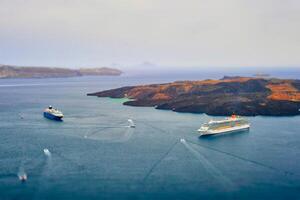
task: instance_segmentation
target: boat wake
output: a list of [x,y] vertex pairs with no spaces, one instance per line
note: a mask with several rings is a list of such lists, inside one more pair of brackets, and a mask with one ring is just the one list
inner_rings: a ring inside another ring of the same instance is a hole
[[185,139],[180,139],[180,141],[186,148],[189,151],[194,155],[197,160],[199,160],[205,170],[216,180],[221,184],[224,189],[229,190],[233,190],[236,188],[234,183],[227,177],[215,166],[204,156],[201,154],[194,148],[189,144],[187,143]]
[[162,157],[155,162],[150,169],[146,174],[143,179],[144,183],[152,173],[157,166],[165,159],[165,156],[166,158],[178,143],[178,141],[177,141],[172,145],[171,145],[169,149],[162,155]]
[[296,174],[290,171],[282,170],[278,168],[268,165],[265,164],[257,161],[242,157],[238,155],[237,155],[224,151],[211,147],[203,145],[190,141],[185,141],[191,144],[193,144],[203,148],[208,149],[215,152],[232,157],[239,160],[254,164],[255,165],[261,167],[277,172],[281,173],[286,176],[287,175],[293,175]]
[[43,150],[44,154],[46,157],[46,163],[43,169],[42,174],[45,176],[49,176],[50,174],[50,172],[52,168],[52,156],[50,151],[46,148],[44,149]]
[[[132,119],[128,119],[128,121],[129,125],[123,125],[122,126],[123,122],[120,123],[115,126],[99,127],[95,130],[84,135],[83,137],[86,139],[100,140],[104,141],[115,142],[123,142],[128,141],[131,137],[133,133],[132,129],[136,127]],[[115,130],[113,131],[107,131],[111,129]],[[123,128],[126,128],[125,132],[121,130],[124,130],[125,129]]]

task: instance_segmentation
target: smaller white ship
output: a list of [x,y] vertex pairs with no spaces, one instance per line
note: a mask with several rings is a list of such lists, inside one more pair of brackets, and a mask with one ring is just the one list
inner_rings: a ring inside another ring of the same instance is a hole
[[135,128],[136,126],[133,121],[132,119],[128,119],[130,129],[131,128]]
[[19,179],[22,183],[23,182],[27,181],[27,175],[25,173],[21,175],[19,175]]
[[46,156],[51,156],[51,152],[47,149],[44,149],[43,151]]
[[245,119],[241,117],[234,115],[231,116],[231,117],[223,119],[224,120],[212,120],[207,123],[203,124],[198,130],[201,136],[206,135],[211,135],[218,134],[235,132],[246,131],[250,129],[250,123]]

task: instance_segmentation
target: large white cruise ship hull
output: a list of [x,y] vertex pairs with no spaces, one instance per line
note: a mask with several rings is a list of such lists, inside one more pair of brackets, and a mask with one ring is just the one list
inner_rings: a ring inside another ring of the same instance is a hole
[[250,124],[245,124],[247,125],[238,126],[227,128],[222,129],[218,130],[210,130],[212,129],[205,130],[199,129],[198,131],[200,134],[200,136],[209,135],[222,134],[236,132],[240,132],[249,130],[250,126]]

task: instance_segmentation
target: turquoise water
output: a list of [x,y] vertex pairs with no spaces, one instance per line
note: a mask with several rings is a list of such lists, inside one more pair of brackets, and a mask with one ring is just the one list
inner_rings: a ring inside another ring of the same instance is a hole
[[[80,77],[82,78],[0,80],[0,199],[143,199],[268,199],[299,199],[300,181],[300,117],[253,117],[249,119],[252,125],[250,132],[199,138],[196,131],[199,126],[211,118],[209,115],[183,114],[146,108],[122,106],[122,100],[86,96],[86,93],[127,85],[132,85],[144,83],[168,82],[172,79],[143,79],[123,77],[104,78],[100,77]],[[41,111],[50,104],[62,110],[66,116],[62,123],[44,119]],[[18,174],[23,172],[28,175],[28,181],[22,184],[18,179]],[[136,122],[136,129],[126,127],[129,117]],[[42,150],[48,148],[52,156],[46,156]]]

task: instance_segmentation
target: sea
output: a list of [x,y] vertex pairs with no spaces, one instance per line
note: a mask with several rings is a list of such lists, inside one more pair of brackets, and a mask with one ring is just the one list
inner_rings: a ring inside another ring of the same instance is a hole
[[[251,131],[206,137],[199,137],[197,130],[201,125],[213,118],[222,118],[199,114],[179,113],[147,107],[133,107],[121,105],[126,99],[99,98],[85,95],[88,93],[130,85],[168,82],[180,79],[180,77],[144,77],[127,75],[119,77],[86,77],[35,79],[0,79],[0,200],[41,200],[46,199],[57,200],[132,199],[145,200],[168,199],[188,200],[199,199],[300,199],[300,116],[288,117],[247,117],[251,124]],[[62,122],[49,120],[43,117],[43,110],[50,105],[59,109],[65,114]],[[27,174],[27,182],[21,182],[18,177]],[[135,128],[129,127],[128,119],[132,119],[136,126]],[[202,75],[191,79],[206,78]],[[181,79],[190,79],[186,76]]]

